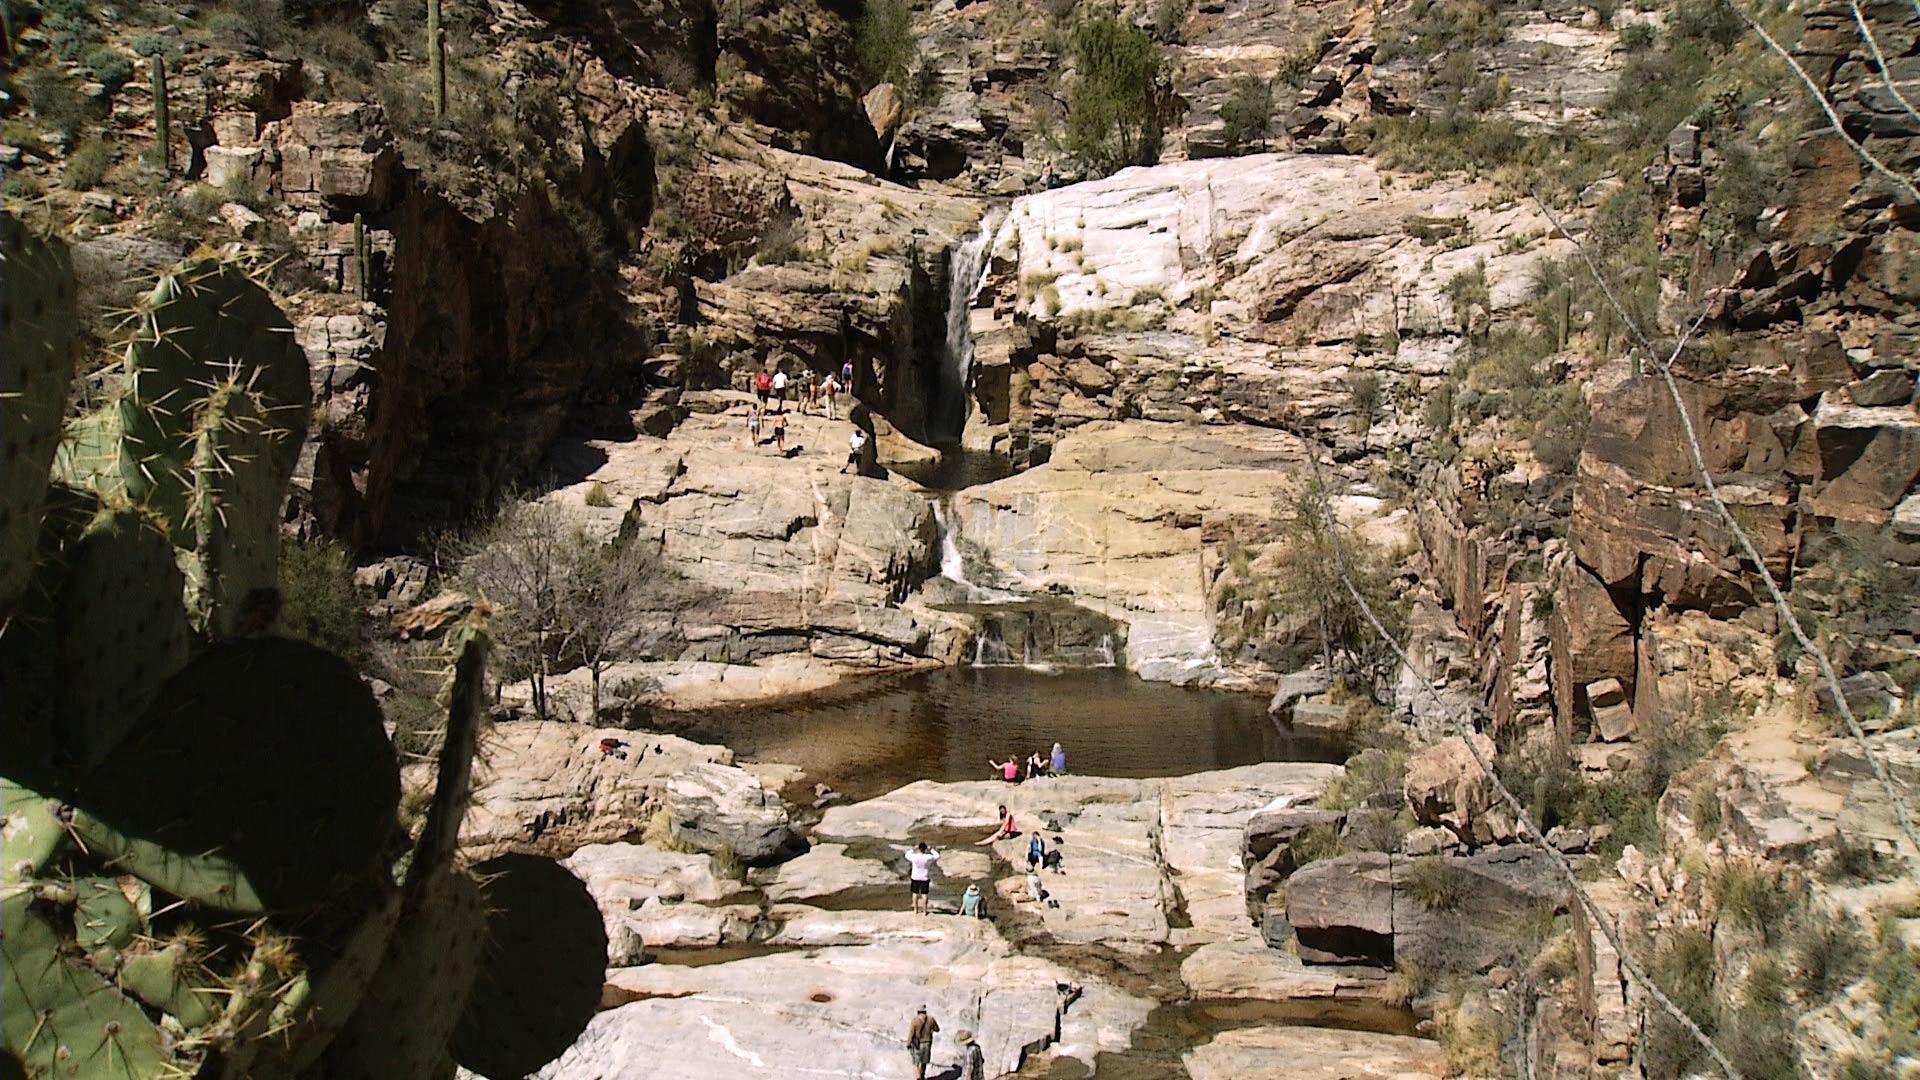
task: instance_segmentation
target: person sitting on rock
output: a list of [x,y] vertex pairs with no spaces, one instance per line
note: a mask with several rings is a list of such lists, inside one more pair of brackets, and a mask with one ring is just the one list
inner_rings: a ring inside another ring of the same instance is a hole
[[1057,834],[1053,839],[1053,845],[1043,852],[1040,865],[1044,869],[1050,869],[1057,873],[1063,874],[1063,855],[1059,848],[1063,838]]
[[962,896],[959,914],[966,917],[985,918],[983,896],[978,885],[970,882]]
[[628,759],[625,751],[629,744],[622,740],[615,738],[604,738],[599,741],[599,749],[603,755],[623,760]]
[[981,840],[976,842],[975,846],[986,846],[1002,839],[1009,839],[1018,835],[1013,816],[1006,805],[998,805],[999,824],[995,831]]
[[1036,903],[1045,901],[1048,895],[1037,872],[1030,871],[1026,878],[1027,892],[1027,898],[1031,901]]
[[1059,776],[1067,774],[1067,758],[1061,744],[1057,742],[1052,746],[1050,764],[1050,771],[1052,775]]
[[1048,761],[1039,751],[1035,751],[1026,761],[1026,771],[1025,775],[1028,780],[1045,777],[1048,773]]
[[1021,762],[1017,756],[1012,755],[1004,762],[995,762],[990,758],[989,763],[1003,781],[1010,783],[1019,783],[1021,779]]

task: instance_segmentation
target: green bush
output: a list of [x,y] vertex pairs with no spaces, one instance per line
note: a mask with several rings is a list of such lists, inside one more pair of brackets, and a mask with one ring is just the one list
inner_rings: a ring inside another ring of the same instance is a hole
[[1431,856],[1413,860],[1408,872],[1407,891],[1428,911],[1451,911],[1458,907],[1462,896],[1461,883],[1451,867],[1443,857]]
[[1114,13],[1096,15],[1074,27],[1070,43],[1078,76],[1070,93],[1067,138],[1068,149],[1082,162],[1104,171],[1151,162],[1157,153],[1159,136],[1159,86],[1163,57],[1151,37]]
[[76,146],[68,155],[63,165],[61,177],[62,183],[68,190],[83,191],[91,189],[99,184],[115,160],[115,153],[110,143],[97,137],[90,137]]
[[1797,907],[1795,899],[1781,875],[1763,863],[1735,861],[1724,865],[1711,881],[1710,886],[1719,917],[1739,927],[1757,932],[1770,941],[1780,930],[1783,922]]
[[358,660],[366,654],[369,640],[369,621],[352,581],[353,569],[346,549],[330,541],[291,541],[282,546],[279,574],[281,597],[281,626],[288,635],[310,642],[342,656]]
[[863,70],[872,83],[905,84],[912,67],[916,49],[911,27],[911,11],[906,0],[867,0],[855,28],[855,52]]
[[92,113],[91,105],[63,74],[47,67],[30,72],[19,82],[40,126],[60,132],[70,139]]
[[[1652,955],[1651,974],[1658,986],[1710,1036],[1716,1031],[1718,1016],[1715,1000],[1716,960],[1712,939],[1704,929],[1689,927],[1675,929],[1663,935]],[[1660,1009],[1649,1010],[1641,1063],[1649,1080],[1675,1080],[1692,1074],[1709,1061],[1703,1048],[1683,1026]]]
[[161,56],[172,56],[176,50],[175,42],[167,36],[154,32],[142,32],[132,38],[129,46],[135,54],[142,57]]
[[1852,916],[1843,912],[1814,921],[1803,928],[1793,954],[1794,968],[1803,999],[1810,1008],[1828,1001],[1860,976],[1867,967],[1868,951],[1865,935]]
[[132,62],[125,54],[114,48],[102,45],[88,50],[80,60],[80,67],[97,81],[111,88],[116,88],[124,84],[132,75]]
[[1547,406],[1535,425],[1530,445],[1536,458],[1550,472],[1564,475],[1573,473],[1583,447],[1590,413],[1578,382],[1565,382],[1542,394]]
[[1219,108],[1223,124],[1223,137],[1229,147],[1235,150],[1264,149],[1272,128],[1274,103],[1272,84],[1266,80],[1246,75],[1235,79],[1229,96]]

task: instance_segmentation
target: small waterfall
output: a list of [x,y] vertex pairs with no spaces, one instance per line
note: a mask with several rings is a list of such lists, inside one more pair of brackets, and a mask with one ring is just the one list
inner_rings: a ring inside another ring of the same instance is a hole
[[1102,634],[1100,650],[1103,659],[1100,666],[1109,668],[1117,666],[1111,633]]
[[940,575],[966,587],[971,591],[974,586],[966,579],[964,561],[957,543],[956,532],[951,523],[950,497],[943,497],[932,503],[932,508],[941,550]]
[[932,433],[940,440],[958,443],[971,409],[971,370],[974,354],[970,308],[990,269],[990,250],[1004,212],[994,207],[983,215],[976,233],[953,247],[949,255],[947,303],[943,361],[932,409]]

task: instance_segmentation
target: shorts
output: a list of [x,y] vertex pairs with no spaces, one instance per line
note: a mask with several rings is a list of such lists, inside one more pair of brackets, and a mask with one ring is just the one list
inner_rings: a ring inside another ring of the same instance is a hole
[[930,880],[910,880],[910,893],[913,895],[928,895],[930,892]]
[[920,1043],[916,1044],[910,1044],[909,1049],[912,1062],[915,1066],[924,1067],[928,1065],[930,1061],[932,1047],[930,1043]]

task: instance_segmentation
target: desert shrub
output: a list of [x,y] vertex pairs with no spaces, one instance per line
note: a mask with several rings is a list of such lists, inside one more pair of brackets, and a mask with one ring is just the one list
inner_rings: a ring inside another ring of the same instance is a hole
[[1422,410],[1422,420],[1425,426],[1440,436],[1450,432],[1452,427],[1454,406],[1454,385],[1450,382],[1443,382],[1428,394]]
[[1920,1053],[1920,948],[1908,945],[1897,921],[1889,917],[1881,921],[1876,932],[1876,946],[1869,972],[1869,983],[1873,998],[1880,1006],[1886,1022],[1887,1044],[1883,1049],[1887,1059]]
[[612,503],[605,486],[600,480],[589,482],[583,494],[583,501],[585,505],[598,508],[604,508],[611,507]]
[[1368,370],[1351,375],[1347,380],[1347,388],[1354,408],[1361,417],[1370,421],[1379,404],[1380,394],[1380,381],[1377,375]]
[[116,158],[112,145],[105,140],[97,137],[90,137],[79,144],[69,153],[62,167],[62,184],[70,190],[85,191],[97,186],[105,176]]
[[1243,75],[1235,80],[1228,98],[1221,104],[1220,113],[1223,123],[1223,136],[1228,146],[1236,150],[1251,148],[1264,149],[1272,128],[1274,103],[1272,85],[1266,80]]
[[1898,871],[1892,860],[1882,857],[1869,842],[1858,841],[1842,832],[1835,835],[1827,874],[1832,880],[1866,882],[1887,880],[1898,875]]
[[1793,970],[1803,999],[1809,1007],[1814,1007],[1832,998],[1861,975],[1867,966],[1868,950],[1865,934],[1852,916],[1844,912],[1836,912],[1830,917],[1811,920],[1799,929],[1792,953]]
[[44,188],[40,181],[32,175],[15,170],[7,170],[0,182],[0,193],[12,198],[27,199],[36,198],[44,194]]
[[1160,51],[1150,36],[1116,14],[1100,13],[1073,27],[1071,46],[1078,75],[1069,95],[1067,145],[1074,156],[1091,166],[1108,171],[1128,165],[1149,163],[1157,152],[1159,133],[1159,86],[1162,62]]
[[1507,1035],[1499,1015],[1488,1008],[1470,1012],[1458,1007],[1443,1017],[1438,1027],[1438,1039],[1447,1056],[1449,1075],[1474,1076],[1497,1076],[1502,1074],[1501,1054]]
[[1431,856],[1413,860],[1408,873],[1407,890],[1428,911],[1450,911],[1457,908],[1461,900],[1461,883],[1451,867],[1443,857]]
[[279,573],[282,629],[288,634],[349,658],[359,658],[367,652],[370,623],[352,581],[353,569],[347,551],[337,543],[325,541],[291,541],[282,546]]
[[1170,43],[1178,43],[1182,40],[1186,21],[1191,0],[1158,0],[1154,7],[1152,17],[1153,35],[1157,40]]
[[1701,223],[1701,238],[1713,248],[1738,250],[1755,240],[1760,216],[1772,199],[1775,178],[1763,167],[1760,156],[1738,139],[1716,140],[1724,156],[1724,163],[1716,173],[1705,203]]
[[29,73],[20,80],[20,86],[33,110],[34,116],[41,126],[61,133],[70,138],[91,116],[91,107],[65,75],[50,68],[43,68]]
[[1289,852],[1296,866],[1300,867],[1319,860],[1332,857],[1341,853],[1341,841],[1338,826],[1332,823],[1318,823],[1305,828],[1289,843]]
[[1526,751],[1502,754],[1495,763],[1496,773],[1505,785],[1526,803],[1537,825],[1543,830],[1580,824],[1587,784],[1563,756],[1542,748],[1531,748]]
[[144,57],[173,55],[177,48],[173,40],[165,35],[153,32],[142,32],[134,36],[128,45],[136,55]]
[[1620,45],[1630,53],[1639,53],[1651,49],[1656,43],[1657,33],[1652,24],[1647,22],[1633,22],[1620,31]]
[[[1714,994],[1716,964],[1712,940],[1705,930],[1684,926],[1662,935],[1652,955],[1651,974],[1666,994],[1711,1037],[1718,1025]],[[1709,1060],[1703,1048],[1681,1024],[1658,1008],[1649,1011],[1641,1062],[1649,1080],[1674,1080],[1692,1074]]]
[[1710,881],[1710,888],[1720,918],[1742,928],[1759,933],[1770,942],[1779,933],[1783,920],[1796,909],[1795,898],[1781,875],[1763,863],[1729,860]]
[[1656,845],[1659,837],[1655,800],[1624,780],[1608,779],[1588,785],[1581,801],[1578,816],[1582,824],[1588,826],[1609,825],[1611,832],[1596,846],[1600,853],[1610,859],[1618,856],[1629,843],[1643,849]]
[[102,45],[90,49],[80,58],[80,67],[97,81],[111,88],[116,88],[124,84],[132,75],[132,62],[125,54],[114,48]]
[[1567,475],[1574,471],[1583,448],[1590,414],[1578,382],[1568,382],[1554,387],[1544,393],[1545,409],[1535,424],[1530,444],[1535,457],[1543,467],[1556,474]]
[[911,27],[911,10],[906,0],[867,0],[855,28],[855,52],[864,72],[874,84],[886,82],[901,84],[906,82],[915,57],[915,44]]
[[1374,749],[1366,749],[1349,758],[1342,773],[1329,782],[1319,802],[1322,806],[1334,809],[1353,809],[1363,807],[1397,807],[1403,797],[1407,756],[1402,752]]

